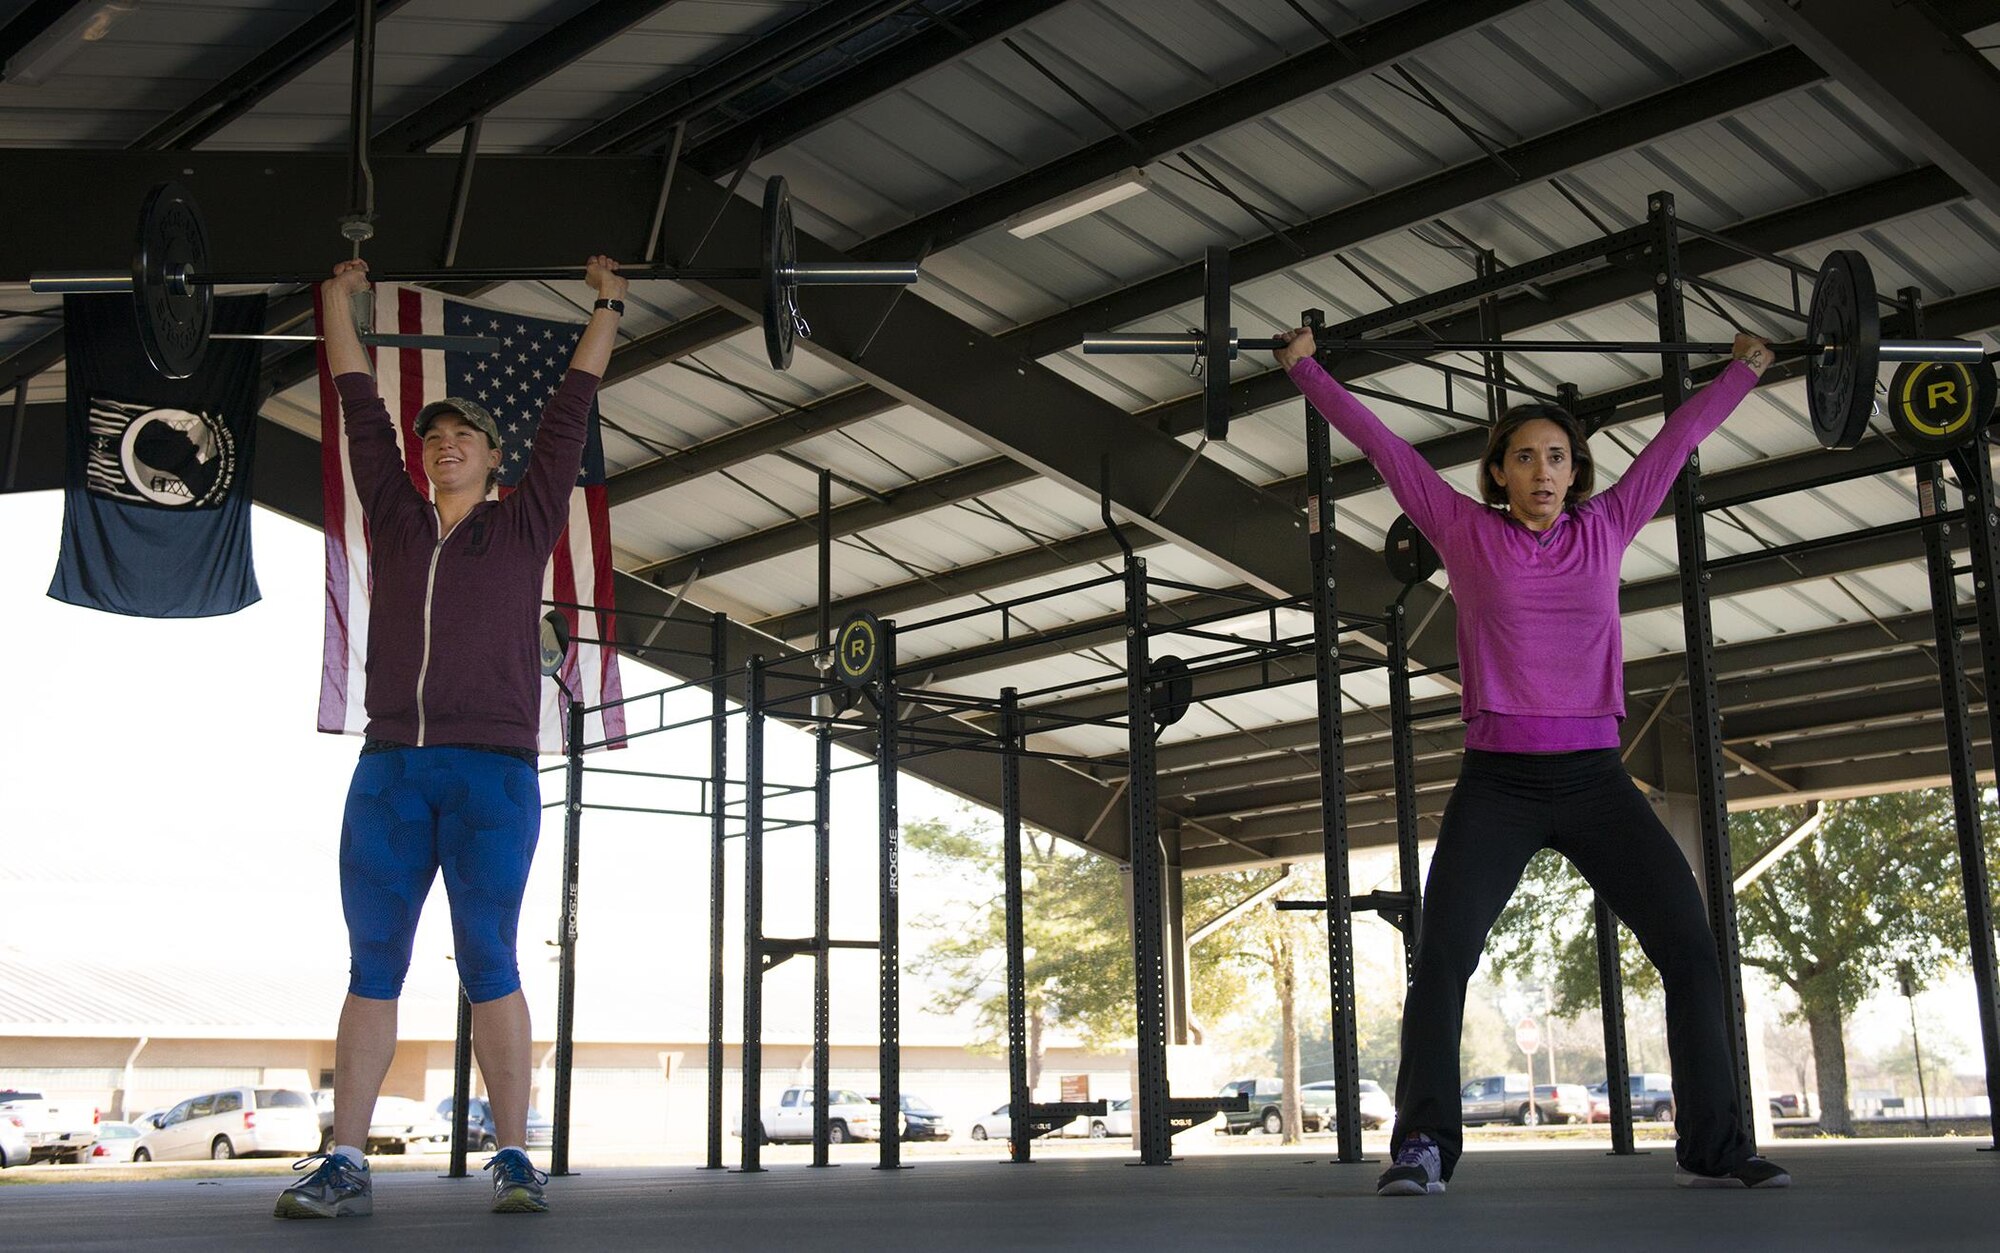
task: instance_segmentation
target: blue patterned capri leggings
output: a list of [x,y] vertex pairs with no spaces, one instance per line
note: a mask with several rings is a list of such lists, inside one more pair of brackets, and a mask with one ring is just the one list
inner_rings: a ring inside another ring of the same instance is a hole
[[398,999],[409,966],[421,908],[441,869],[450,904],[458,974],[470,1001],[477,1003],[503,998],[520,988],[516,951],[520,910],[539,831],[541,798],[535,769],[529,762],[498,752],[456,747],[394,748],[364,752],[357,764],[345,805],[339,859],[343,908],[351,945],[350,993],[363,998]]

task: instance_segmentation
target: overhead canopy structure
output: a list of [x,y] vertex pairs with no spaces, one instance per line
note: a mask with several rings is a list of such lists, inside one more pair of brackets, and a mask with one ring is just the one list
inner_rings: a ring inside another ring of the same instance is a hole
[[[805,297],[814,335],[784,375],[764,362],[754,284],[640,285],[603,395],[621,606],[733,619],[732,657],[811,646],[817,630],[816,474],[835,472],[833,609],[916,619],[1058,586],[1115,558],[1096,500],[1107,455],[1112,508],[1162,580],[1295,596],[1308,579],[1300,403],[1266,356],[1233,364],[1230,441],[1200,447],[1201,383],[1169,359],[1083,357],[1085,332],[1188,327],[1200,318],[1202,249],[1230,247],[1237,325],[1262,336],[1315,307],[1346,323],[1469,280],[1483,251],[1505,266],[1635,226],[1653,190],[1673,191],[1684,219],[1810,268],[1837,246],[1865,251],[1884,291],[1921,289],[1927,335],[1982,338],[2000,325],[2000,206],[1992,130],[2000,89],[1987,51],[2000,3],[1747,5],[1720,0],[1424,0],[1246,8],[1216,0],[699,5],[530,0],[381,0],[375,104],[376,267],[439,265],[470,160],[456,264],[518,267],[645,252],[664,191],[659,260],[728,264],[755,252],[762,183],[789,180],[806,260],[924,258],[915,289],[820,289]],[[334,224],[346,201],[349,2],[229,7],[143,4],[87,39],[73,33],[89,4],[0,5],[0,281],[41,269],[123,265],[140,196],[165,177],[188,184],[208,211],[218,269],[315,269],[346,255]],[[1921,536],[1878,529],[1911,516],[1915,481],[1885,435],[1843,454],[1816,447],[1797,372],[1776,371],[1703,453],[1712,556],[1715,627],[1732,803],[1815,798],[1937,781],[1947,774]],[[1317,738],[1309,695],[1290,690],[1200,700],[1161,740],[1160,807],[1191,871],[1296,859],[1318,848]],[[1067,712],[1122,709],[1122,606],[1090,592],[1036,604],[1032,618],[926,633],[913,663],[929,688],[984,693],[1101,677],[1103,691],[1065,698]],[[1627,557],[1624,603],[1631,769],[1664,790],[1686,749],[1678,556],[1664,516]],[[1480,307],[1444,304],[1368,334],[1652,338],[1650,269],[1596,264],[1548,274]],[[7,491],[58,485],[63,343],[46,298],[0,289]],[[1484,446],[1484,390],[1419,360],[1355,355],[1338,371],[1463,488]],[[1512,356],[1504,362],[1516,393],[1578,386],[1604,472],[1615,475],[1660,421],[1656,358]],[[1024,762],[1025,819],[1115,858],[1128,855],[1117,736],[1082,724],[1054,737],[1085,764]],[[319,522],[318,425],[309,351],[271,351],[255,482],[264,503]],[[1344,607],[1378,610],[1400,591],[1378,555],[1397,510],[1371,469],[1336,440],[1337,575]],[[1356,846],[1394,840],[1383,680],[1364,673],[1346,684],[1348,814]],[[1421,814],[1441,808],[1458,746],[1455,693],[1442,675],[1416,682]],[[1768,303],[1792,303],[1784,271],[1713,242],[1689,241],[1682,269]],[[1452,661],[1455,613],[1441,574],[1408,601],[1418,665]],[[1727,339],[1733,324],[1796,336],[1758,302],[1716,295],[1689,302],[1691,336]],[[1000,786],[988,763],[947,754],[911,761],[912,772],[990,805]],[[580,292],[514,283],[482,297],[536,312],[569,310]],[[1010,231],[1117,184],[1131,193],[1035,234]],[[278,292],[274,330],[309,317],[309,298]],[[1186,592],[1157,612],[1201,617],[1223,602]],[[1850,530],[1856,539],[1808,553],[1760,551]]]

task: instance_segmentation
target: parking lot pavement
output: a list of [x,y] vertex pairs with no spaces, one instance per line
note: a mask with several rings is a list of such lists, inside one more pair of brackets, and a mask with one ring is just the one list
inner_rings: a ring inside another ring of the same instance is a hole
[[1129,1167],[1130,1155],[1070,1154],[1025,1166],[954,1157],[895,1172],[868,1170],[865,1157],[827,1171],[788,1163],[754,1176],[679,1167],[597,1168],[550,1183],[550,1215],[491,1215],[484,1176],[447,1181],[426,1170],[378,1175],[374,1218],[280,1224],[269,1216],[279,1179],[216,1171],[208,1178],[11,1186],[0,1191],[0,1224],[8,1248],[215,1250],[286,1244],[434,1252],[442,1241],[470,1240],[497,1249],[549,1247],[763,1249],[808,1245],[821,1249],[1131,1249],[1349,1246],[1416,1240],[1425,1247],[1552,1250],[1617,1245],[1713,1253],[1717,1247],[1993,1249],[1993,1215],[2000,1210],[2000,1155],[1973,1151],[1982,1141],[1787,1142],[1781,1157],[1799,1181],[1792,1190],[1767,1193],[1692,1191],[1672,1187],[1670,1152],[1615,1159],[1596,1149],[1493,1149],[1467,1154],[1447,1196],[1390,1200],[1371,1195],[1378,1163],[1336,1166],[1325,1149],[1191,1156],[1167,1168]]

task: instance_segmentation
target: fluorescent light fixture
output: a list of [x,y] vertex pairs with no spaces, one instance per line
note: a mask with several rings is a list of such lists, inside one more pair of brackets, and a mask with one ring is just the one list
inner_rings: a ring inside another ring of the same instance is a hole
[[1138,167],[1129,167],[1118,173],[1073,192],[1057,200],[1009,219],[1005,224],[1009,232],[1019,238],[1030,238],[1054,227],[1077,219],[1149,190],[1152,180]]
[[7,60],[0,72],[0,79],[12,84],[37,85],[45,81],[86,44],[102,40],[119,20],[139,7],[139,0],[116,0],[116,2],[75,6]]

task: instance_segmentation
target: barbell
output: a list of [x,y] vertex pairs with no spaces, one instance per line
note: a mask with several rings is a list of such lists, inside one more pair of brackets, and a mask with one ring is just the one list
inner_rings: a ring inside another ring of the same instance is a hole
[[[1772,345],[1780,356],[1803,356],[1807,363],[1808,405],[1815,433],[1825,448],[1853,448],[1866,433],[1874,410],[1877,372],[1881,361],[1952,363],[1985,380],[1982,394],[1991,397],[1993,368],[1980,342],[1956,339],[1881,340],[1875,284],[1866,257],[1854,250],[1837,250],[1828,255],[1815,284],[1804,341]],[[1209,439],[1227,438],[1227,370],[1214,368],[1245,350],[1275,351],[1284,345],[1280,338],[1240,338],[1228,323],[1227,249],[1208,250],[1203,330],[1178,333],[1112,333],[1085,336],[1081,347],[1086,354],[1176,355],[1197,357],[1209,364],[1204,411]],[[1456,341],[1376,338],[1316,339],[1316,348],[1328,352],[1365,351],[1417,355],[1447,352],[1641,353],[1667,355],[1728,354],[1734,345],[1718,342],[1524,340]],[[1978,419],[1955,428],[1976,434],[1991,416],[1990,402]],[[1900,429],[1904,425],[1901,408],[1892,411]]]
[[[228,285],[308,284],[325,279],[326,273],[220,272],[209,268],[208,232],[198,207],[186,188],[170,181],[153,187],[141,205],[136,250],[130,272],[67,270],[32,274],[29,289],[41,293],[95,294],[129,292],[134,296],[140,336],[149,360],[165,377],[186,378],[198,367],[211,337],[213,289]],[[784,178],[775,176],[766,183],[763,195],[760,264],[754,267],[622,267],[618,273],[631,280],[759,281],[765,343],[773,369],[789,367],[796,337],[811,333],[798,311],[798,287],[825,285],[906,285],[919,280],[917,263],[799,262],[790,199]],[[581,279],[585,266],[514,268],[442,267],[370,275],[378,281],[408,283],[535,281]],[[392,346],[479,351],[484,339],[437,336],[366,336],[366,342]],[[245,334],[229,338],[278,338]]]

